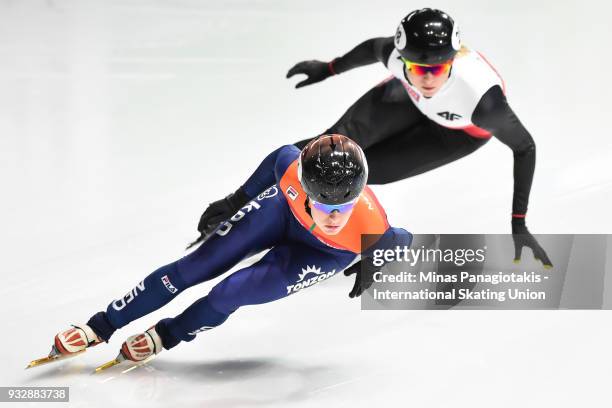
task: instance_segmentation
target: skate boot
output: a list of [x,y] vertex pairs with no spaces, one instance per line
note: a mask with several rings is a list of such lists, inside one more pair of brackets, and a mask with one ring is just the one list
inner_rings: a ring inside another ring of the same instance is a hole
[[102,341],[87,324],[71,325],[73,327],[57,334],[54,339],[54,345],[51,354],[57,354],[66,355],[75,354],[85,350],[86,348],[95,346],[101,343]]
[[54,339],[54,343],[49,354],[45,357],[34,360],[29,363],[26,368],[31,368],[73,357],[84,352],[88,348],[100,344],[102,341],[87,324],[73,325],[73,327],[57,334]]
[[143,333],[137,334],[129,337],[122,345],[120,353],[125,359],[136,362],[140,362],[154,355],[158,354],[162,351],[163,347],[161,338],[155,330],[155,326],[153,326]]
[[126,372],[146,362],[162,351],[163,347],[162,341],[154,325],[143,333],[137,334],[129,337],[122,345],[119,353],[115,359],[101,365],[96,368],[94,372],[98,373],[123,362],[127,360],[132,361],[137,363],[141,363],[125,371]]

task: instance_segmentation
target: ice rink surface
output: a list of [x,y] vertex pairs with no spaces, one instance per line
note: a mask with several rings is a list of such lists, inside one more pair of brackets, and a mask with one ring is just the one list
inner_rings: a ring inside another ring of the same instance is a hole
[[[370,37],[392,35],[399,20],[414,7],[434,6],[449,12],[461,25],[464,42],[486,55],[506,80],[509,102],[536,141],[538,158],[527,221],[533,233],[611,233],[612,143],[609,133],[610,4],[598,1],[439,1],[432,3],[349,1],[155,1],[151,0],[73,1],[0,0],[0,243],[2,250],[0,386],[71,386],[71,406],[290,407],[392,406],[415,407],[609,407],[611,312],[593,311],[360,311],[359,301],[347,299],[353,281],[340,276],[276,303],[239,309],[224,325],[157,357],[151,364],[121,376],[119,369],[96,376],[89,375],[95,366],[114,357],[124,339],[163,318],[177,314],[211,288],[215,281],[194,287],[161,310],[120,330],[109,343],[68,362],[24,372],[25,363],[48,352],[53,336],[69,324],[83,321],[131,288],[152,270],[182,256],[205,205],[235,190],[272,148],[318,134],[332,124],[359,96],[388,75],[381,64],[359,69],[296,91],[284,74],[294,63],[306,59],[330,60]],[[375,189],[393,224],[417,233],[508,233],[512,191],[512,152],[495,139],[471,156],[420,176]]]

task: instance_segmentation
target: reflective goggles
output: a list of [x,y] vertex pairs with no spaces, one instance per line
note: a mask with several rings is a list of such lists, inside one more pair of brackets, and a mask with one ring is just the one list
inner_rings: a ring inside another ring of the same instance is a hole
[[417,64],[410,61],[406,59],[402,58],[402,60],[406,66],[409,71],[418,76],[422,76],[429,72],[434,76],[440,76],[449,72],[453,62],[453,60],[449,60],[441,64],[429,65]]
[[322,211],[327,214],[331,214],[332,212],[336,211],[340,213],[344,213],[349,211],[353,209],[358,200],[358,196],[357,198],[347,203],[335,205],[327,204],[320,203],[313,200],[309,200],[315,209]]

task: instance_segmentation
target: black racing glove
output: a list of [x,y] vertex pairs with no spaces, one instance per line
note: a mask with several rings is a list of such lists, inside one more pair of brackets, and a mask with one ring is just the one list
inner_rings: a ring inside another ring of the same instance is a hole
[[247,204],[250,199],[242,187],[224,198],[216,201],[210,204],[209,205],[201,216],[197,229],[200,233],[200,237],[190,244],[187,249],[203,241],[224,221],[230,218],[241,208],[246,204]]
[[333,61],[328,63],[316,60],[311,60],[300,62],[293,66],[287,73],[286,78],[289,78],[297,74],[303,74],[308,75],[306,79],[298,83],[294,88],[298,88],[322,81],[336,73],[333,70]]
[[247,203],[250,198],[241,186],[236,192],[230,194],[224,198],[211,203],[204,212],[201,217],[197,228],[200,233],[210,234],[220,223],[230,218],[241,208]]
[[383,267],[374,266],[371,258],[366,257],[351,266],[344,271],[344,275],[347,277],[355,273],[355,280],[354,285],[349,294],[350,298],[358,297],[373,284],[374,280],[373,275]]
[[526,226],[524,218],[512,218],[512,233],[515,249],[515,253],[514,262],[516,263],[520,262],[523,247],[531,248],[533,252],[535,259],[542,262],[545,268],[549,269],[553,267],[551,262],[543,248],[539,244],[533,235],[529,231]]

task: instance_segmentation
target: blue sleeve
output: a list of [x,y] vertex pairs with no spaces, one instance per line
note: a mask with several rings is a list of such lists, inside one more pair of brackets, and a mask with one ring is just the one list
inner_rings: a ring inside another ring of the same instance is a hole
[[381,235],[377,242],[368,248],[361,256],[369,257],[372,256],[373,252],[378,249],[393,249],[396,247],[410,247],[414,236],[409,232],[401,228],[389,227],[382,236]]
[[292,162],[299,156],[300,150],[293,145],[285,145],[269,154],[261,163],[255,171],[242,186],[243,189],[248,196],[252,198],[270,186],[278,182]]
[[399,246],[403,246],[410,247],[413,239],[413,235],[409,232],[402,228],[391,227],[385,232],[384,236],[386,236],[388,241],[392,247]]

